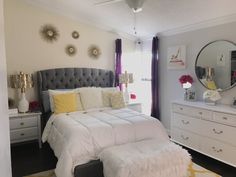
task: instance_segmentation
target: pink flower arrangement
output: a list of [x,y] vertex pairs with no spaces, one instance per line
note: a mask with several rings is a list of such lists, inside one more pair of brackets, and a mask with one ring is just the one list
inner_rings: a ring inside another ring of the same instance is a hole
[[179,79],[179,81],[182,85],[188,82],[192,84],[193,82],[193,78],[189,75],[182,75]]

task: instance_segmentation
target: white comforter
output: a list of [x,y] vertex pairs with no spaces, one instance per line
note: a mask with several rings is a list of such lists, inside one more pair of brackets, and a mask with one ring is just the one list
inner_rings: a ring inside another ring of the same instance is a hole
[[98,154],[105,148],[126,143],[140,141],[140,140],[157,138],[163,141],[169,141],[166,133],[161,123],[156,119],[139,113],[126,108],[117,110],[107,109],[101,111],[77,112],[65,114],[52,115],[45,128],[42,138],[43,142],[48,141],[58,159],[58,161],[55,172],[58,177],[72,177],[75,166],[86,163],[90,161],[98,158]]

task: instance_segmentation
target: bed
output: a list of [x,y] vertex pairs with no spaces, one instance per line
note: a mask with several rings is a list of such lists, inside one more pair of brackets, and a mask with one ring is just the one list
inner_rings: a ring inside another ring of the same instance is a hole
[[155,139],[161,142],[169,142],[169,140],[165,130],[161,123],[156,119],[142,114],[126,108],[119,109],[101,108],[97,110],[81,111],[56,115],[51,113],[49,103],[49,99],[47,93],[47,89],[70,89],[82,87],[113,87],[114,76],[112,71],[92,68],[60,68],[58,69],[50,69],[37,72],[38,82],[38,91],[43,113],[43,121],[45,126],[42,138],[44,142],[47,141],[50,145],[58,159],[57,166],[55,170],[57,177],[103,177],[103,165],[99,158],[100,153],[107,148],[125,144],[133,143],[151,139]]

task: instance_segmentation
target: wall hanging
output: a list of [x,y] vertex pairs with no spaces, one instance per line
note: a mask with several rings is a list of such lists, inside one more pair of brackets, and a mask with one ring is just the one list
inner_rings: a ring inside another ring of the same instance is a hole
[[75,39],[77,39],[81,36],[80,35],[77,31],[73,31],[72,33],[72,37]]
[[167,65],[168,69],[185,69],[186,67],[186,46],[182,45],[183,46],[179,46],[169,47],[168,50],[168,60],[167,58],[168,63]]
[[52,25],[48,24],[44,25],[43,25],[40,30],[41,37],[46,41],[51,43],[55,41],[57,41],[58,37],[59,37],[59,33],[56,27]]
[[98,49],[100,48],[95,45],[91,45],[93,46],[90,46],[88,50],[88,54],[91,58],[98,59],[100,57],[101,53],[100,49]]
[[65,49],[66,53],[70,56],[74,56],[76,54],[77,50],[75,46],[73,45],[67,45]]

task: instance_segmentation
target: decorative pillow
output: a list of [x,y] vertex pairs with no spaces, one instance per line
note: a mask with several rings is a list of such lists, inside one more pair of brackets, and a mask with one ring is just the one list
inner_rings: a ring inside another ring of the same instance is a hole
[[53,96],[59,94],[73,93],[77,93],[77,97],[79,98],[77,98],[78,104],[77,103],[78,107],[78,111],[83,110],[83,107],[81,101],[80,95],[78,93],[78,89],[66,89],[62,90],[48,90],[49,94],[49,99],[51,112],[54,112],[54,103]]
[[124,98],[123,96],[123,92],[119,91],[119,92],[112,93],[111,96],[111,104],[112,108],[117,109],[124,108],[125,106]]
[[82,103],[84,109],[86,110],[94,108],[99,108],[103,107],[102,94],[102,90],[101,88],[91,87],[83,87],[85,88],[80,88],[78,89],[79,91]]
[[55,114],[63,113],[74,112],[78,110],[78,97],[76,93],[68,93],[64,94],[59,94],[53,95],[54,106],[55,110],[54,109]]
[[107,88],[102,88],[102,96],[103,106],[106,107],[111,107],[111,103],[110,98],[111,100],[111,94],[120,90],[115,87],[109,87]]

